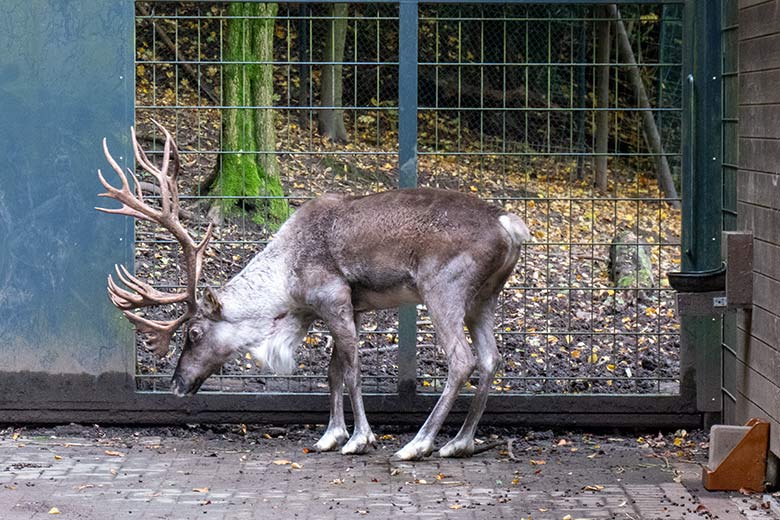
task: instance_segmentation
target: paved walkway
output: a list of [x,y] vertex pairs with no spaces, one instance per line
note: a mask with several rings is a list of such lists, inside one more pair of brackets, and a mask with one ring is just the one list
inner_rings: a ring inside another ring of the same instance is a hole
[[[379,448],[364,457],[312,453],[307,449],[316,439],[316,430],[251,429],[248,433],[236,426],[215,429],[101,429],[72,426],[51,429],[23,430],[9,428],[0,432],[0,520],[56,518],[102,519],[107,518],[182,519],[202,518],[267,519],[389,518],[402,514],[416,518],[573,520],[579,518],[659,519],[716,518],[775,518],[762,502],[762,496],[703,492],[700,487],[700,467],[670,442],[668,451],[645,447],[633,437],[615,437],[581,434],[531,434],[518,439],[508,450],[506,442],[471,459],[456,460],[433,457],[418,463],[391,463],[388,456],[412,435],[376,431],[381,439]],[[689,441],[696,458],[704,454]]]

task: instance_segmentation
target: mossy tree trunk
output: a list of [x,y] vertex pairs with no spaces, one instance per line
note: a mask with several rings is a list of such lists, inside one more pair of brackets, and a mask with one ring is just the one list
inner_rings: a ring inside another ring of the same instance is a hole
[[321,78],[321,109],[318,115],[318,127],[321,134],[334,141],[341,142],[346,142],[348,138],[344,122],[344,109],[327,107],[341,107],[343,87],[342,64],[344,54],[347,25],[348,4],[331,4],[329,13],[332,17],[324,44],[323,61],[326,62],[323,66]]
[[[251,106],[273,106],[273,67],[270,63],[273,58],[274,21],[277,11],[277,3],[230,3],[227,9],[228,19],[223,57],[229,64],[225,66],[223,86],[223,104],[238,107],[222,109],[222,126],[223,154],[220,171],[213,185],[213,193],[229,198],[222,199],[222,209],[227,212],[238,211],[237,205],[252,210],[253,220],[275,228],[287,218],[289,210],[286,199],[250,199],[257,196],[283,197],[284,193],[279,177],[279,169],[275,152],[274,112],[272,108],[241,108]],[[255,62],[247,65],[241,62]]]

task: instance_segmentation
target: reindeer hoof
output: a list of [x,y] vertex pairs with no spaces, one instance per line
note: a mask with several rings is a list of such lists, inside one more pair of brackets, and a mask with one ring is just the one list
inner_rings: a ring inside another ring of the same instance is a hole
[[314,449],[319,452],[334,451],[343,446],[349,437],[348,433],[346,429],[335,431],[327,431],[314,446]]
[[368,450],[369,447],[376,446],[376,438],[372,432],[368,432],[368,434],[355,433],[352,437],[341,449],[341,453],[345,455],[350,454],[365,454]]
[[445,458],[462,458],[471,457],[474,452],[474,444],[473,440],[465,440],[453,439],[439,450],[439,456]]
[[432,453],[433,449],[432,443],[420,442],[411,441],[400,450],[393,455],[393,459],[402,461],[421,460]]

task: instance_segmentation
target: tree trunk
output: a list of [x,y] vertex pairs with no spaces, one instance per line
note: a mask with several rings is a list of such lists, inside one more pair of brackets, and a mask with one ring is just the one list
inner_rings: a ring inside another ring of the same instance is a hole
[[655,283],[653,273],[653,266],[650,248],[646,245],[640,245],[636,234],[630,231],[622,231],[615,236],[609,249],[609,270],[610,278],[617,289],[634,289],[619,291],[616,295],[616,301],[621,304],[630,303],[636,301],[647,301],[650,295],[648,289],[652,289]]
[[330,23],[324,46],[323,61],[326,62],[323,66],[321,78],[321,108],[318,117],[319,130],[321,134],[336,142],[347,142],[348,138],[344,122],[344,111],[338,107],[342,107],[342,95],[343,87],[342,64],[344,53],[347,25],[348,4],[330,4],[330,13],[333,18]]
[[[236,211],[236,204],[253,207],[253,220],[275,228],[288,217],[288,207],[285,199],[267,199],[261,202],[244,200],[240,198],[261,196],[282,197],[284,193],[278,174],[278,166],[275,154],[275,135],[273,109],[225,108],[222,112],[222,146],[224,152],[219,173],[212,187],[213,193],[227,197],[221,201],[221,209],[227,212]],[[231,3],[226,10],[230,18],[227,26],[224,59],[228,62],[271,62],[273,55],[274,20],[277,10],[277,4],[247,3]],[[273,106],[273,65],[264,63],[254,64],[230,63],[224,67],[223,102],[226,107]],[[261,18],[242,18],[247,16]]]
[[666,198],[670,199],[669,204],[676,208],[680,208],[677,192],[668,162],[664,150],[662,141],[651,108],[650,102],[639,71],[626,29],[616,5],[606,6],[610,16],[615,18],[619,59],[623,62],[629,64],[628,69],[630,79],[635,89],[639,105],[642,110],[642,116],[644,135],[649,149],[655,156],[656,174],[659,187]]
[[[587,48],[587,24],[581,22],[578,46],[575,60],[581,65],[577,69],[576,107],[580,108],[575,117],[576,121],[577,137],[576,151],[580,154],[585,152],[586,117],[585,108],[587,84],[585,64]],[[573,177],[580,181],[584,176],[584,155],[577,156],[576,169],[573,173]]]
[[[595,184],[601,191],[606,191],[608,186],[607,180],[607,159],[609,132],[609,113],[607,109],[609,105],[609,64],[611,53],[610,20],[602,20],[598,22],[597,37],[596,62],[603,65],[597,66],[597,84],[596,101],[598,110],[596,114],[596,127],[595,150],[596,154],[595,163]],[[593,10],[602,16],[607,15],[608,10],[597,6]]]

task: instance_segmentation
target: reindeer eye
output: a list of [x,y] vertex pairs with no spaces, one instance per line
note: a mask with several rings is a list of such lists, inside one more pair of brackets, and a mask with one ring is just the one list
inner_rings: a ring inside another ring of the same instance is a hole
[[191,327],[189,330],[189,335],[190,339],[194,342],[199,340],[202,336],[202,330],[198,327]]

